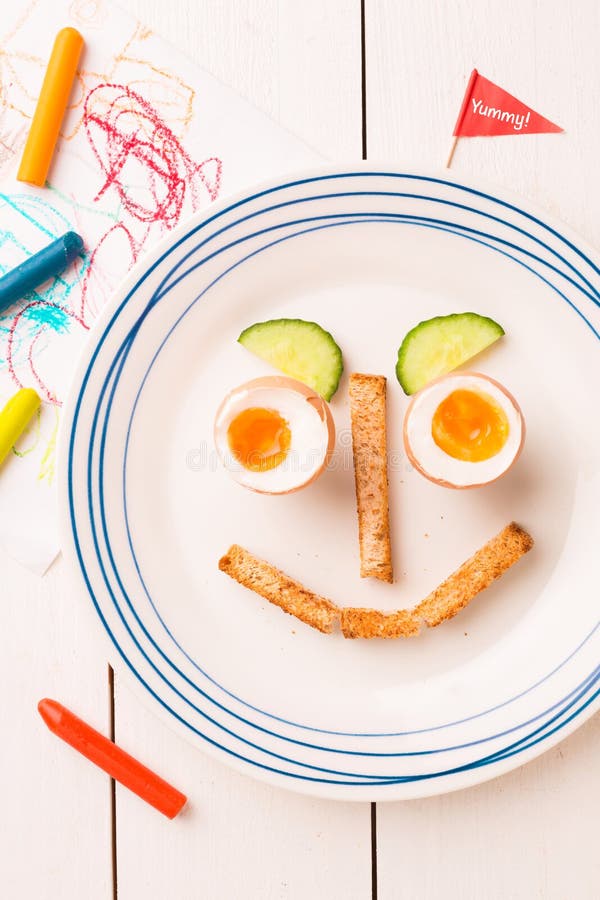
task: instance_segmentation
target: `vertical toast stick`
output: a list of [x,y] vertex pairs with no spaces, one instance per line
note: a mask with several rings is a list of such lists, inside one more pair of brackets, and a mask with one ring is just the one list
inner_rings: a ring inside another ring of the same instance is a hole
[[349,389],[359,536],[361,577],[374,577],[389,583],[393,581],[389,519],[386,423],[386,379],[382,376],[353,373],[350,377]]

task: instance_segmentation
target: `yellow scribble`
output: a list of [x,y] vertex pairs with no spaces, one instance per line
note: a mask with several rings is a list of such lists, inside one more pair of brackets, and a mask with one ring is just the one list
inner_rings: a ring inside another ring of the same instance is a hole
[[24,447],[13,446],[12,450],[15,455],[20,458],[26,457],[36,449],[40,440],[41,429],[40,425],[41,419],[41,411],[39,408],[33,420],[27,427],[19,439],[19,445],[24,444],[28,438],[33,437],[33,442],[31,445]]
[[46,481],[48,486],[52,485],[55,476],[56,462],[56,446],[59,423],[59,411],[57,407],[53,405],[52,409],[55,419],[53,429],[40,463],[40,469],[36,480],[41,482]]
[[[45,418],[49,415],[51,409],[54,420],[49,438],[41,458],[39,470],[36,478],[37,482],[46,482],[48,486],[52,485],[55,476],[56,462],[56,447],[59,423],[59,410],[57,406],[46,407]],[[42,439],[41,426],[41,408],[31,423],[23,433],[19,440],[19,447],[13,446],[12,451],[14,455],[20,458],[25,458],[39,448]]]

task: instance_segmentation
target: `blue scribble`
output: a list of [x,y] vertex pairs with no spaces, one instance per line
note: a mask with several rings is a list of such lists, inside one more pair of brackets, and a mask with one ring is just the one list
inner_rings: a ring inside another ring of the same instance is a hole
[[63,333],[69,330],[71,320],[68,314],[61,308],[56,306],[43,304],[38,305],[36,304],[25,309],[22,320],[26,320],[35,326],[46,325],[50,327],[56,332]]

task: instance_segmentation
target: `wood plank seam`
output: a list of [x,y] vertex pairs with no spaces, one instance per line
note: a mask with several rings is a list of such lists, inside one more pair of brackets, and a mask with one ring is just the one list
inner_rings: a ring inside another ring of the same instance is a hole
[[[366,161],[368,152],[367,131],[367,86],[366,63],[366,0],[360,0],[361,36],[361,107],[362,159]],[[371,865],[371,890],[372,900],[377,900],[378,892],[377,865],[377,805],[373,801],[370,805]]]
[[[111,864],[112,894],[113,900],[117,900],[118,894],[117,853],[117,825],[116,802],[116,782],[112,777],[110,780],[110,808],[111,842]],[[109,735],[111,740],[115,742],[115,704],[114,671],[109,663],[108,665],[109,710]]]

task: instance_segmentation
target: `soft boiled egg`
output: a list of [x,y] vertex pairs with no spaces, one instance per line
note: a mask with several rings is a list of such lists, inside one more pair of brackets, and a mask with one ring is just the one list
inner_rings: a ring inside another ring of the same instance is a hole
[[521,411],[515,399],[501,384],[485,375],[473,373],[456,373],[434,381],[414,396],[406,414],[404,426],[404,441],[407,454],[412,464],[428,479],[443,486],[455,488],[469,488],[488,484],[506,473],[520,455],[525,435],[525,425]]
[[335,443],[335,427],[329,407],[326,401],[303,383],[287,377],[267,376],[250,381],[232,390],[223,401],[216,415],[214,432],[217,451],[228,473],[240,484],[254,491],[269,494],[287,494],[306,486],[319,476],[328,462]]

